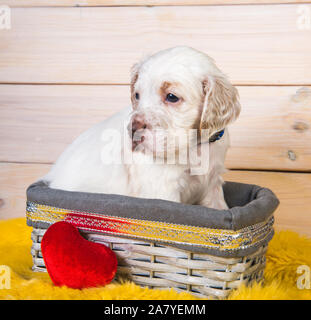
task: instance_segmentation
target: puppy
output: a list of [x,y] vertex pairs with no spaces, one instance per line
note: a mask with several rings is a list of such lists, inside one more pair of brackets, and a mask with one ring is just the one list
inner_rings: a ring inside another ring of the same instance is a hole
[[145,198],[154,198],[190,204],[197,204],[217,209],[227,208],[222,189],[225,157],[229,144],[229,138],[227,126],[237,118],[240,112],[238,93],[225,76],[216,66],[211,58],[203,53],[188,47],[175,47],[157,53],[132,66],[131,93],[132,108],[127,108],[88,130],[79,137],[67,148],[44,178],[52,188],[74,191],[117,194]]

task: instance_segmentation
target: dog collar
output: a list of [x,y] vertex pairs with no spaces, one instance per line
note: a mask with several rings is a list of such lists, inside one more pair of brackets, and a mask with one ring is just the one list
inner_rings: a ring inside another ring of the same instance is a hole
[[218,140],[220,140],[224,133],[225,129],[222,130],[217,132],[213,135],[210,137],[209,142],[210,143],[214,142]]

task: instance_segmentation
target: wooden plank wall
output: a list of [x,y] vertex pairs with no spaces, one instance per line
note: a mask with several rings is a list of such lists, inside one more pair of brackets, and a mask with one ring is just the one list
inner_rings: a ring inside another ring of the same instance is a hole
[[225,179],[262,185],[271,188],[280,198],[281,204],[276,214],[276,228],[289,228],[311,236],[311,42],[310,1],[203,0],[183,1],[148,0],[140,1],[96,0],[84,1],[0,0],[0,7],[7,4],[11,10],[11,29],[0,31],[0,219],[23,216],[25,208],[25,189],[32,182],[46,173],[62,151],[80,132],[129,104],[129,70],[132,64],[144,56],[165,48],[177,45],[189,45],[210,54],[237,87],[241,96],[242,112],[238,121],[230,128],[232,147],[229,152],[226,164],[230,170]]

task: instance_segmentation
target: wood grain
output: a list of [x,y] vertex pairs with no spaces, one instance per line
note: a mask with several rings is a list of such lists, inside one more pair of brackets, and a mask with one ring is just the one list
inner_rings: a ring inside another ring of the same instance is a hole
[[130,104],[129,86],[67,86],[57,85],[53,86],[9,85],[0,85],[0,106],[2,123],[0,127],[0,161],[25,162],[41,162],[50,163],[54,162],[67,145],[71,143],[75,137],[88,128]]
[[[66,85],[0,85],[0,111],[1,115],[0,138],[0,161],[13,162],[29,162],[50,163],[54,162],[67,145],[71,143],[75,137],[91,126],[101,121],[130,104],[129,91],[129,86],[88,86]],[[239,120],[230,128],[231,142],[232,146],[229,150],[226,164],[228,168],[243,169],[257,169],[303,171],[311,171],[311,87],[254,87],[238,87],[241,98],[242,110]]]
[[62,7],[81,6],[79,7],[88,6],[160,6],[164,5],[166,6],[195,5],[223,5],[256,4],[289,3],[306,3],[311,2],[311,0],[173,0],[145,0],[141,1],[133,0],[48,0],[0,0],[0,5],[8,5],[12,7],[33,7],[37,6],[42,7]]
[[5,163],[0,163],[0,203],[1,201],[0,210],[0,219],[5,219],[25,216],[25,210],[26,188],[32,183],[44,175],[49,169],[50,165],[36,165]]
[[229,149],[226,164],[228,168],[243,169],[253,169],[303,171],[311,171],[311,87],[238,87],[241,98],[242,109],[240,117],[230,128],[231,143],[232,147]]
[[[311,209],[311,174],[265,172],[243,171],[230,171],[225,176],[226,180],[260,185],[272,189],[281,201],[281,203],[275,214],[277,229],[288,229],[311,236],[311,219],[310,215]],[[25,189],[32,183],[48,172],[50,165],[44,164],[24,164],[0,163],[0,198],[2,201],[2,206],[0,206],[0,218],[4,219],[16,217],[21,217],[25,215]]]
[[[283,5],[202,6],[156,7],[91,7],[79,8],[75,7],[57,8],[12,8],[12,29],[0,31],[0,83],[62,83],[95,84],[125,84],[129,82],[129,67],[144,56],[162,49],[179,45],[191,46],[207,53],[215,59],[219,67],[230,76],[234,84],[262,84],[267,85],[286,84],[308,85],[311,80],[311,44],[310,39],[311,29],[300,30],[297,24],[299,20],[298,5],[291,4]],[[306,8],[311,8],[310,4],[305,4]]]

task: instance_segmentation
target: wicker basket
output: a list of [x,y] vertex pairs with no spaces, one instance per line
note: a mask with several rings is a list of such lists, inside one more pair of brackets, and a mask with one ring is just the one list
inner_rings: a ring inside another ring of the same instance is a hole
[[[265,254],[268,246],[263,246],[251,255],[240,258],[223,258],[212,255],[196,253],[167,246],[159,245],[153,242],[141,242],[129,239],[106,236],[97,234],[83,233],[84,237],[89,240],[107,245],[115,252],[118,259],[118,268],[117,277],[125,278],[134,282],[139,285],[146,286],[150,288],[174,288],[178,291],[186,291],[203,298],[220,299],[226,298],[232,290],[238,287],[243,283],[248,284],[254,280],[258,281],[262,280],[265,266]],[[33,257],[33,270],[38,271],[45,272],[46,270],[43,258],[41,252],[41,241],[46,229],[33,229],[32,236],[33,246],[32,244],[31,253]]]
[[[183,243],[163,240],[163,234],[156,240],[146,236],[148,229],[146,222],[136,230],[135,234],[127,235],[114,233],[106,226],[111,222],[115,229],[118,224],[117,217],[105,220],[100,216],[100,222],[97,221],[99,215],[84,211],[81,218],[81,212],[74,211],[74,215],[69,209],[59,209],[44,205],[34,205],[32,196],[27,206],[27,218],[28,224],[33,226],[32,239],[33,243],[31,251],[33,258],[33,271],[46,271],[41,252],[41,240],[49,225],[60,220],[65,220],[77,226],[84,237],[88,240],[104,244],[108,246],[115,252],[118,259],[118,269],[117,276],[131,280],[137,284],[154,288],[174,288],[178,291],[186,291],[203,298],[222,299],[227,297],[231,291],[243,283],[248,284],[254,281],[262,280],[265,266],[265,256],[267,245],[273,234],[273,217],[269,211],[265,220],[235,231],[229,230],[218,230],[205,228],[203,237],[206,246],[194,244],[190,247],[187,243]],[[182,229],[178,229],[180,237],[186,237],[191,234],[189,241],[194,241],[198,236],[202,237],[202,230],[199,228],[182,225]],[[158,225],[153,221],[160,234],[162,226],[168,235],[171,230],[166,229],[172,225],[161,223]],[[97,229],[98,225],[105,223],[105,231]],[[277,205],[277,201],[271,210],[273,212]],[[143,226],[143,237],[139,233]],[[215,245],[212,249],[206,244]],[[173,225],[175,229],[181,225]],[[184,235],[180,230],[185,231]],[[124,218],[120,219],[124,222]]]

